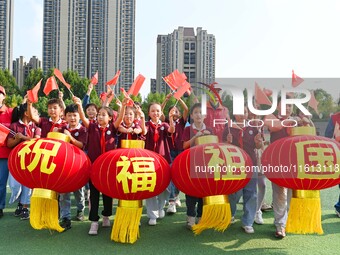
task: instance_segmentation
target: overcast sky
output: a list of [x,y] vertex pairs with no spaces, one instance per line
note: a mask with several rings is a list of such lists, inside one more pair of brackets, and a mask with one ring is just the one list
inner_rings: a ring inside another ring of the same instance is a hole
[[[216,36],[216,77],[281,77],[289,78],[293,68],[298,76],[305,78],[340,78],[340,72],[340,1],[336,0],[211,0],[136,0],[136,60],[135,75],[142,74],[147,77],[146,86],[151,78],[155,78],[156,72],[156,39],[158,34],[165,34],[172,33],[178,26],[195,27],[201,27]],[[28,60],[31,56],[35,55],[42,59],[43,0],[16,0],[14,10],[14,59],[22,55]],[[339,86],[332,86],[326,88],[339,96]],[[147,86],[142,89],[144,93],[148,92]]]

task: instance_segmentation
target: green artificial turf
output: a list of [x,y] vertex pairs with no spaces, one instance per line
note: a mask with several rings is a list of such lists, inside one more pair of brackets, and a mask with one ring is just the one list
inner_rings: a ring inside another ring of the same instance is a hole
[[[145,254],[152,255],[181,254],[197,255],[202,254],[206,255],[219,254],[318,254],[339,254],[340,242],[340,218],[336,217],[333,207],[338,198],[339,192],[338,186],[321,191],[322,211],[322,224],[325,235],[297,235],[289,234],[283,240],[279,240],[274,237],[273,212],[262,213],[266,224],[262,225],[254,225],[255,234],[247,234],[242,231],[240,219],[242,212],[242,204],[238,204],[238,210],[236,216],[237,222],[229,227],[224,233],[208,230],[197,236],[185,227],[186,213],[184,198],[182,200],[182,207],[178,208],[177,214],[159,220],[157,226],[148,226],[144,208],[140,230],[141,238],[134,244],[125,244],[115,243],[110,240],[111,228],[99,228],[99,236],[91,236],[87,235],[90,225],[90,221],[78,222],[73,220],[71,229],[63,233],[51,232],[47,230],[33,230],[28,221],[23,221],[13,216],[15,205],[8,206],[5,210],[5,216],[0,219],[0,254],[22,254],[26,255],[35,254],[135,254],[141,255]],[[266,197],[267,202],[271,202],[271,186],[268,182]],[[73,215],[76,210],[73,206]]]

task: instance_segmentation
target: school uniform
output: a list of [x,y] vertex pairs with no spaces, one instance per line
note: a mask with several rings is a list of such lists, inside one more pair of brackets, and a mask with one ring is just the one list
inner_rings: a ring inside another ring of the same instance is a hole
[[[170,149],[170,154],[172,162],[173,162],[178,155],[183,151],[183,147],[182,136],[184,131],[185,125],[186,124],[183,117],[180,118],[175,120],[174,119],[175,132],[171,134],[168,138],[168,141]],[[179,191],[175,186],[172,181],[171,181],[169,185],[170,194],[169,198],[169,202],[175,200],[179,193]],[[168,123],[169,123],[169,119],[164,120]]]
[[[151,120],[146,123],[147,134],[145,136],[145,149],[153,151],[159,154],[165,158],[170,165],[171,163],[170,150],[168,140],[169,132],[168,134],[169,124],[164,122],[159,121],[158,123],[152,123]],[[157,196],[147,199],[146,200],[147,214],[149,219],[153,219],[154,220],[160,217],[164,217],[164,213],[163,209],[165,205],[166,201],[169,197],[169,190],[167,189]]]
[[38,125],[41,129],[41,138],[46,138],[48,133],[51,132],[53,132],[53,129],[56,128],[60,129],[68,124],[64,121],[65,120],[60,119],[56,122],[52,122],[52,119],[50,118],[41,117]]
[[[6,188],[8,177],[9,172],[8,165],[8,157],[11,150],[11,149],[8,148],[6,144],[6,140],[4,140],[4,144],[0,144],[0,210],[4,209],[5,208],[6,200]],[[0,109],[0,123],[9,128],[11,123],[13,109],[11,108],[6,107],[6,105],[2,105]]]
[[[65,218],[71,220],[71,193],[63,193],[59,195],[60,218],[65,219]],[[83,143],[83,150],[86,146],[87,142],[87,131],[85,127],[80,124],[75,128],[71,129],[68,124],[67,125],[62,127],[60,131],[60,133],[64,133],[64,130],[68,130],[71,134],[72,137],[79,141]],[[85,208],[85,202],[84,187],[81,188],[73,192],[76,202],[77,210],[78,214],[79,212],[83,212]]]
[[[203,206],[203,199],[201,198],[196,197],[185,194],[186,199],[187,215],[187,216],[200,218],[202,216]],[[191,140],[198,132],[202,132],[206,130],[210,132],[211,134],[213,133],[203,122],[203,125],[201,129],[197,128],[193,122],[190,126],[185,127],[182,137],[182,144],[187,141]],[[197,207],[196,209],[196,205],[197,203]]]
[[[11,196],[9,202],[11,204],[15,202],[18,202],[25,205],[30,204],[31,190],[31,189],[23,185],[14,179],[12,175],[10,173],[9,175],[9,184],[11,191]],[[16,133],[20,133],[24,135],[32,138],[36,137],[40,137],[41,133],[41,129],[34,124],[33,122],[29,122],[27,125],[20,120],[19,121],[11,124],[10,129],[14,131]],[[14,138],[14,135],[10,133],[7,138]]]
[[[115,135],[116,137],[116,130],[113,124],[110,122],[105,128],[101,128],[97,123],[90,123],[88,129],[88,155],[92,163],[102,154],[108,151],[112,150],[116,148]],[[98,221],[100,217],[99,217],[98,213],[99,207],[99,199],[100,193],[94,186],[90,180],[90,199],[91,207],[89,215],[89,221]],[[102,212],[103,216],[112,216],[112,198],[102,194],[103,200],[104,209]]]
[[[241,219],[243,226],[252,226],[254,221],[257,205],[257,173],[255,170],[252,174],[252,177],[248,183],[245,187],[232,194],[228,196],[231,208],[232,216],[236,215],[237,204],[241,196],[243,196],[243,215]],[[225,127],[222,140],[225,142],[227,141],[227,136],[230,132],[233,138],[232,140],[232,144],[243,149],[250,157],[252,160],[253,166],[257,166],[257,159],[255,151],[256,148],[254,139],[258,132],[258,128],[248,126],[241,129],[233,127]]]
[[[288,216],[289,204],[292,194],[292,190],[278,185],[273,182],[272,183],[272,199],[273,203],[274,221],[274,225],[275,225],[277,229],[281,227],[284,228],[286,227],[287,218]],[[287,130],[287,128],[282,128],[281,130],[274,132],[270,132],[270,142],[272,143],[279,139],[284,138],[289,136]],[[281,118],[278,119],[282,120]]]
[[[118,140],[117,144],[117,148],[121,148],[121,140],[140,140],[142,139],[141,134],[129,133],[124,133],[117,131],[117,140]],[[138,122],[132,122],[131,126],[128,127],[123,121],[121,124],[124,128],[128,129],[129,128],[138,129],[140,128],[140,124],[139,126]]]

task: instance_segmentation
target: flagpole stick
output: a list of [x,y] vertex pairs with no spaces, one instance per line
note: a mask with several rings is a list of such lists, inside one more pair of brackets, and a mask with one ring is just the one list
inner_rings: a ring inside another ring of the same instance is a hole
[[1,126],[8,130],[9,130],[9,131],[12,135],[16,135],[16,132],[15,132],[1,123],[0,124]]

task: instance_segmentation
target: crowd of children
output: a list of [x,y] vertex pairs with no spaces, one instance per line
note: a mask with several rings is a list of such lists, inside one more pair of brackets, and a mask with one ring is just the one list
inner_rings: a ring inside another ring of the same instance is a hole
[[[243,115],[233,115],[236,124],[217,129],[208,125],[205,119],[212,117],[202,115],[200,102],[193,104],[190,108],[190,121],[188,125],[189,109],[183,100],[179,100],[180,107],[176,105],[170,107],[167,119],[163,111],[172,94],[167,95],[163,104],[153,103],[149,105],[147,113],[149,120],[145,121],[145,115],[136,101],[132,106],[128,106],[129,99],[125,98],[122,102],[118,101],[119,111],[115,112],[105,104],[100,107],[89,102],[89,96],[93,88],[91,83],[88,92],[83,100],[73,96],[73,104],[65,106],[62,99],[63,94],[59,92],[59,98],[49,100],[47,108],[48,118],[40,117],[32,102],[28,101],[15,108],[13,112],[2,103],[6,95],[4,87],[0,86],[0,122],[12,130],[7,139],[7,144],[0,146],[0,217],[3,216],[3,209],[5,205],[6,186],[8,173],[7,158],[10,150],[21,142],[35,138],[46,137],[48,132],[61,132],[68,136],[72,144],[85,151],[92,163],[103,153],[120,147],[121,140],[137,140],[141,139],[145,141],[145,149],[156,152],[165,158],[169,164],[184,150],[196,145],[194,140],[201,136],[213,134],[217,135],[221,142],[229,143],[242,148],[248,153],[254,165],[259,165],[260,155],[264,147],[263,129],[248,125],[242,125],[245,121],[253,118],[246,107]],[[250,181],[244,188],[233,194],[229,195],[233,220],[236,213],[236,205],[242,195],[243,205],[242,227],[246,233],[254,233],[253,223],[263,224],[261,209],[264,196],[265,181],[263,173],[254,172]],[[166,212],[171,214],[176,213],[176,206],[180,206],[179,191],[171,182],[169,187],[157,196],[146,199],[147,215],[149,219],[148,224],[152,226],[157,225],[157,220],[164,217]],[[287,199],[289,199],[289,190],[272,183],[273,193],[273,206],[276,230],[275,236],[282,239],[285,235],[285,226],[287,218]],[[14,215],[28,220],[31,190],[17,182],[13,177],[9,176],[9,182],[12,193],[9,203],[18,202]],[[99,207],[100,191],[89,181],[89,219],[91,223],[88,235],[97,235],[99,227]],[[202,198],[185,195],[187,211],[187,227],[191,229],[201,218],[203,207]],[[60,224],[66,230],[71,228],[71,193],[59,194]],[[112,198],[102,194],[103,203],[102,218],[102,227],[107,227],[111,225],[109,218],[112,214]],[[74,191],[77,208],[76,220],[84,221],[85,198],[84,188]],[[230,114],[226,108],[213,99],[209,104],[207,110],[210,115],[222,114],[225,118]],[[287,128],[276,129],[272,127],[268,127],[270,134],[270,141],[273,142],[278,139],[288,136]],[[277,119],[289,119],[293,113],[291,105],[287,105],[285,116],[281,115],[279,99]],[[297,116],[300,125],[312,125],[312,121],[304,116]],[[262,187],[258,198],[257,186]],[[164,209],[167,201],[169,205],[165,213]]]

